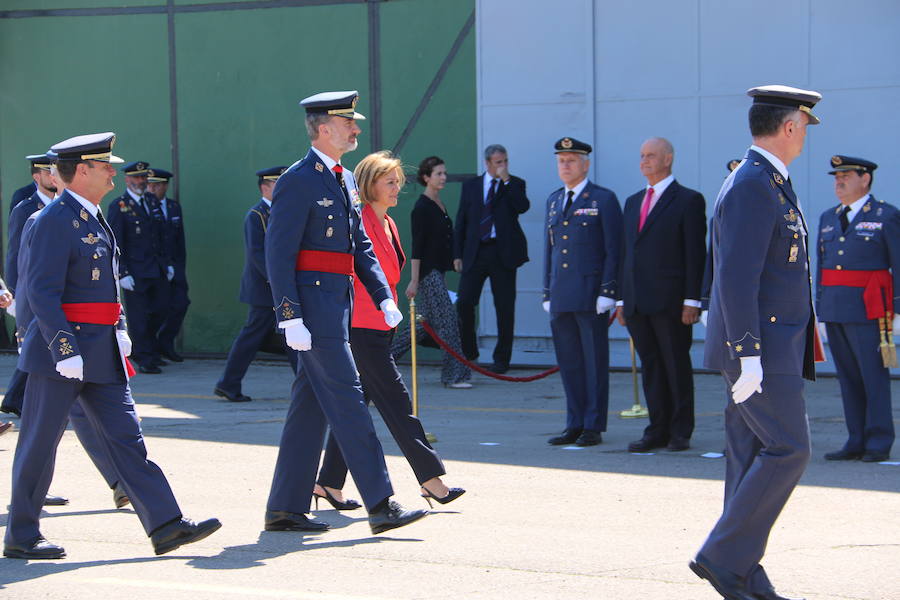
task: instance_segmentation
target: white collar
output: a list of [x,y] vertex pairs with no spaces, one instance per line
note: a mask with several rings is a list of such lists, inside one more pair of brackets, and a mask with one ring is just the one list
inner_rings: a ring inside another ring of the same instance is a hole
[[272,202],[271,204],[271,200],[267,199],[264,197],[262,197],[261,200],[266,203],[267,206],[271,208]]
[[756,145],[751,145],[750,149],[760,154],[770,162],[779,172],[786,181],[790,177],[786,166],[780,159],[770,152]]
[[312,149],[319,157],[324,163],[327,169],[332,172],[334,166],[340,163],[313,146],[312,145]]
[[[577,199],[579,195],[586,186],[589,180],[586,176],[581,182],[571,189],[574,192],[573,197],[573,203]],[[565,186],[564,190],[566,193],[571,190],[568,186]]]
[[134,199],[135,201],[140,203],[142,198],[143,197],[137,195],[128,188],[126,186],[126,191],[130,197]]
[[52,199],[45,195],[40,191],[40,187],[36,189],[36,194],[37,194],[40,200],[45,206],[51,202],[52,202]]
[[849,205],[850,210],[847,215],[848,221],[852,221],[865,204],[870,198],[870,193],[866,193],[864,196]]
[[93,204],[93,203],[81,196],[71,190],[67,190],[69,194],[81,204],[92,216],[96,218],[99,211],[99,206]]
[[675,179],[674,174],[670,174],[670,175],[655,184],[651,186],[648,183],[647,189],[652,187],[654,190],[654,200],[658,200],[662,195],[667,188]]

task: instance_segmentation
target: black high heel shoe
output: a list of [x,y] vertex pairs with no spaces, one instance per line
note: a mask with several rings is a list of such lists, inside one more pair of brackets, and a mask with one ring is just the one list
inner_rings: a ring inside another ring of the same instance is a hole
[[420,495],[425,498],[431,509],[433,506],[430,500],[434,500],[440,504],[447,504],[458,498],[466,492],[466,490],[458,487],[450,488],[448,494],[442,497],[435,496],[431,491],[424,487],[420,487],[426,492]]
[[318,502],[319,498],[325,499],[335,510],[342,511],[354,510],[360,508],[362,505],[355,500],[351,499],[344,500],[343,502],[339,501],[324,487],[322,487],[325,495],[318,494],[314,490],[313,495],[315,502],[316,510],[318,510]]

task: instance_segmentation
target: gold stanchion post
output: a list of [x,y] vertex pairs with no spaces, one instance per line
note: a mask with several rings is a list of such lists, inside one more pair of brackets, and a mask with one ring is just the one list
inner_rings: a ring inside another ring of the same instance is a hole
[[630,350],[631,356],[634,400],[634,403],[631,409],[620,411],[620,418],[643,418],[648,417],[648,410],[641,405],[638,384],[635,348],[633,340],[629,337]]
[[[412,401],[413,415],[418,417],[418,396],[417,373],[417,325],[418,321],[415,308],[415,301],[412,297],[409,302],[410,316],[411,340],[411,364],[412,394]],[[429,443],[433,443],[437,442],[437,438],[431,433],[426,432],[426,438]]]

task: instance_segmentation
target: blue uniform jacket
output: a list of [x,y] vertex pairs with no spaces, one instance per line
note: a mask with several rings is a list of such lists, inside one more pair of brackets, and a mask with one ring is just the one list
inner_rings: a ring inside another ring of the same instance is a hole
[[28,184],[14,191],[10,201],[9,210],[10,214],[14,208],[22,201],[34,195],[37,190],[37,184],[33,181]]
[[164,219],[156,197],[149,193],[144,194],[150,209],[150,215],[126,192],[108,206],[107,219],[120,246],[122,257],[119,266],[119,278],[130,275],[136,280],[135,291],[140,293],[143,289],[141,279],[155,279],[165,275],[167,266],[171,264],[164,242]]
[[[186,246],[182,207],[178,201],[167,198],[167,217],[163,214],[163,242],[164,252],[168,261],[166,266],[170,265],[174,267],[174,281],[186,281]],[[162,215],[161,201],[157,200],[157,204],[160,208],[160,212]]]
[[[277,322],[299,318],[303,319],[314,340],[318,337],[348,339],[353,288],[352,278],[342,274],[296,270],[296,260],[300,250],[328,251],[353,254],[356,273],[378,307],[383,300],[392,298],[390,289],[373,251],[371,241],[362,226],[360,209],[356,202],[348,206],[334,175],[326,168],[312,148],[305,158],[291,166],[277,181],[265,241],[265,257]],[[344,178],[352,200],[359,198],[351,172],[345,169]]]
[[704,361],[705,367],[722,371],[740,372],[740,357],[760,356],[765,374],[801,375],[814,380],[813,330],[815,326],[811,300],[811,282],[808,257],[807,228],[791,186],[763,156],[751,150],[746,161],[726,179],[714,211],[712,234],[713,272]]
[[871,196],[855,216],[846,233],[842,232],[839,216],[842,205],[826,210],[819,219],[818,272],[816,292],[817,313],[821,322],[860,323],[868,321],[862,296],[864,288],[857,287],[837,286],[822,287],[821,282],[821,269],[872,270],[892,270],[894,293],[891,304],[895,313],[900,307],[900,226],[900,211],[895,207]]
[[[34,316],[28,300],[27,281],[27,276],[19,277],[16,300],[16,333],[17,343],[21,346],[24,342],[25,335]],[[29,249],[33,232],[33,227],[36,220],[41,214],[43,210],[39,210],[31,214],[23,225],[21,233],[21,240],[17,254],[17,266],[20,273],[27,274],[29,259]]]
[[265,201],[261,200],[247,212],[244,221],[245,262],[240,285],[239,300],[244,303],[256,306],[270,306],[273,301],[271,288],[267,279],[265,252],[265,239],[270,211],[269,205]]
[[8,245],[5,268],[6,282],[10,290],[15,296],[18,280],[18,257],[23,227],[30,215],[44,207],[44,203],[36,193],[19,203],[10,214],[8,230],[9,241]]
[[554,191],[547,200],[544,252],[544,272],[543,299],[551,302],[552,313],[586,311],[595,311],[597,296],[616,297],[623,224],[622,212],[615,193],[589,181],[578,197],[574,198],[567,217],[563,215],[565,199],[564,187]]
[[[59,198],[44,208],[31,229],[30,242],[26,249],[27,270],[21,276],[27,278],[27,299],[34,317],[26,333],[19,365],[26,372],[63,380],[54,367],[58,361],[81,354],[84,364],[84,381],[95,383],[118,383],[126,380],[115,334],[116,326],[69,322],[62,309],[62,303],[119,302],[117,282],[114,269],[116,251],[115,240],[110,244],[101,239],[101,224],[68,193],[64,192]],[[125,318],[120,311],[118,329],[125,329]]]

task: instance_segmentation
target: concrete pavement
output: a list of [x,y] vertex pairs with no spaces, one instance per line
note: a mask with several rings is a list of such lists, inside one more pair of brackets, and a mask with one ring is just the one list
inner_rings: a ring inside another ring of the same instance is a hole
[[[69,558],[53,562],[0,560],[0,588],[3,598],[255,599],[348,600],[417,599],[715,599],[719,596],[686,567],[721,511],[724,460],[701,458],[702,453],[722,451],[724,389],[718,376],[697,376],[697,426],[690,451],[639,456],[626,453],[627,442],[639,437],[645,420],[622,420],[612,414],[604,445],[583,449],[549,447],[545,440],[563,426],[563,397],[558,375],[528,385],[505,383],[476,376],[472,391],[441,388],[436,367],[420,370],[421,416],[447,466],[446,483],[467,488],[467,494],[414,525],[373,538],[362,511],[338,513],[323,505],[315,514],[335,527],[321,535],[262,532],[263,514],[291,380],[285,363],[254,363],[243,390],[256,399],[248,404],[229,404],[211,394],[223,360],[193,360],[166,368],[162,376],[141,375],[132,382],[151,456],[168,475],[186,516],[197,519],[218,516],[225,526],[212,537],[157,558],[131,510],[114,510],[111,496],[70,430],[62,438],[52,492],[70,497],[69,506],[47,508],[41,528],[48,539],[65,546]],[[895,600],[900,598],[900,494],[900,466],[826,463],[821,454],[841,446],[845,435],[836,379],[822,379],[806,388],[815,457],[771,536],[765,567],[781,592],[813,600]],[[409,506],[425,507],[412,473],[374,411],[398,500]],[[611,379],[611,407],[615,412],[632,406],[631,375],[616,372]],[[9,473],[17,434],[0,437],[0,470]],[[0,381],[7,381],[14,357],[0,355]],[[0,477],[0,497],[5,505],[9,492],[9,475]],[[350,483],[346,495],[359,498]]]

